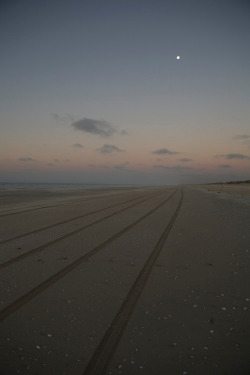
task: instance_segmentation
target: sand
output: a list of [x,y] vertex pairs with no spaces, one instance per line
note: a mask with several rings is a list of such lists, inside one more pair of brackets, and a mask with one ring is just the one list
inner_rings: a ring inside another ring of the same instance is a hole
[[132,188],[79,192],[72,194],[39,194],[16,196],[12,201],[10,196],[1,197],[3,204],[0,210],[1,308],[0,314],[1,324],[1,374],[71,374],[174,374],[250,374],[249,352],[250,348],[250,235],[249,186],[235,186],[231,189],[214,185],[192,186]]

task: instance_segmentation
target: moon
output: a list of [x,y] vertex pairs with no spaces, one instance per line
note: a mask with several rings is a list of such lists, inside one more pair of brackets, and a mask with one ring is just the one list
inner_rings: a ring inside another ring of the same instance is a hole
[[179,60],[180,58],[180,56],[177,56],[176,59]]

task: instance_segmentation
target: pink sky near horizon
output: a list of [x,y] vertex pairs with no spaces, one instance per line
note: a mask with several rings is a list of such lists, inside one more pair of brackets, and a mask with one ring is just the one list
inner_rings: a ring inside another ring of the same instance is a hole
[[250,104],[250,51],[248,47],[250,31],[249,17],[250,7],[233,0],[203,1],[188,6],[185,0],[178,3],[144,0],[143,6],[130,0],[119,1],[75,3],[64,0],[59,3],[24,0],[11,6],[6,3],[0,14],[0,37],[5,53],[1,60],[0,79],[0,182],[54,182],[154,184],[195,183],[250,179]]

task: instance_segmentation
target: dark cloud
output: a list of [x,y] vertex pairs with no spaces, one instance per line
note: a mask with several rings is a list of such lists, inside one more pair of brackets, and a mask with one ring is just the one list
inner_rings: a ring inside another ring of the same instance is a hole
[[228,164],[221,164],[219,165],[218,166],[218,167],[223,168],[230,168],[232,167]]
[[182,162],[187,162],[192,161],[192,159],[186,158],[183,158],[181,159],[178,160]]
[[113,167],[119,170],[122,170],[126,168],[126,166],[130,163],[126,162],[118,165],[116,165]]
[[100,148],[97,149],[98,152],[106,154],[105,153],[119,152],[123,152],[125,150],[122,150],[116,146],[114,145],[104,144],[106,145],[104,145]]
[[74,120],[73,116],[72,116],[68,114],[67,114],[64,116],[60,116],[59,114],[55,113],[52,112],[51,115],[53,119],[59,122],[69,122],[69,121],[73,122]]
[[61,119],[61,117],[56,113],[51,113],[51,115],[53,118],[54,119],[58,121],[62,120]]
[[250,135],[245,135],[247,134],[243,135],[237,135],[234,137],[232,138],[235,140],[248,140],[249,139],[250,141]]
[[54,165],[53,163],[48,163],[47,165],[51,167],[55,166]]
[[192,167],[182,166],[178,165],[174,166],[156,165],[153,165],[153,168],[160,168],[172,171],[177,171],[190,170],[194,169]]
[[35,162],[36,160],[29,157],[25,158],[20,158],[17,160],[24,162]]
[[172,151],[169,150],[165,148],[161,148],[161,149],[156,150],[152,152],[152,153],[160,155],[166,154],[169,155],[180,154],[180,152]]
[[250,135],[244,134],[242,135],[237,135],[234,137],[233,138],[233,139],[238,141],[244,144],[249,147],[250,147]]
[[59,162],[59,160],[58,159],[54,159],[55,162]]
[[83,145],[79,143],[75,143],[77,144],[73,144],[73,147],[78,148],[83,148]]
[[128,132],[126,130],[122,130],[121,132],[120,130],[120,135],[128,135]]
[[73,122],[72,125],[76,130],[80,130],[89,133],[102,136],[104,137],[108,137],[112,135],[118,131],[111,125],[106,121],[102,121],[86,118],[84,118]]
[[216,157],[221,157],[229,160],[234,159],[249,159],[250,161],[250,157],[246,155],[240,154],[235,154],[231,153],[233,154],[224,154],[216,155]]

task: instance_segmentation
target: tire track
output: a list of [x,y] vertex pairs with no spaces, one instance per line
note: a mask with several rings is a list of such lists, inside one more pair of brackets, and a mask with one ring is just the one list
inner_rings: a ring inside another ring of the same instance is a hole
[[34,207],[27,210],[12,212],[8,212],[1,214],[0,213],[0,217],[5,217],[7,216],[19,214],[28,212],[38,210],[49,208],[57,207],[58,206],[62,206],[68,204],[83,202],[87,200],[91,200],[94,198],[87,199],[86,197],[85,199],[79,200],[75,200],[57,204],[51,205],[46,205],[48,206],[43,205],[33,206]]
[[[92,226],[112,217],[115,215],[127,210],[128,209],[146,201],[152,198],[152,197],[151,193],[150,196],[145,199],[142,200],[119,210],[102,218],[97,220],[92,223],[88,224],[73,231],[47,243],[33,249],[13,258],[1,264],[0,265],[0,270],[9,266],[24,259],[25,258],[45,249],[48,246],[54,245],[60,241],[65,239],[82,231]],[[152,196],[154,197],[163,193],[158,193],[154,195]],[[126,203],[128,202],[123,202]]]
[[[76,203],[88,201],[95,199],[101,199],[105,198],[105,195],[101,196],[91,196],[90,198],[86,198],[70,201],[65,202],[57,204],[45,206],[43,205],[33,206],[35,208],[33,208],[26,210],[14,212],[9,212],[3,211],[0,213],[0,217],[4,217],[12,215],[24,213],[32,211],[39,210],[43,209],[56,207],[74,203]],[[118,194],[112,194],[114,195],[109,195],[109,197],[111,197]],[[7,212],[3,214],[2,213],[2,212]]]
[[154,196],[154,194],[146,194],[146,195],[135,198],[118,203],[114,205],[108,206],[104,208],[98,210],[92,211],[86,214],[80,215],[73,218],[62,221],[45,227],[40,228],[36,230],[19,235],[18,236],[7,239],[0,242],[0,245],[22,238],[22,237],[37,233],[41,231],[56,227],[57,226],[76,220],[99,212],[103,211],[107,209],[113,208],[120,205],[140,199],[146,197],[150,196]]
[[0,321],[5,319],[24,305],[32,299],[41,293],[62,278],[84,262],[86,262],[89,258],[93,256],[115,240],[124,234],[135,226],[153,213],[170,200],[175,194],[177,190],[175,190],[171,195],[162,202],[147,213],[111,237],[105,241],[64,268],[56,273],[46,280],[35,287],[2,310],[0,312]]
[[153,267],[172,228],[176,220],[180,210],[183,198],[183,191],[181,191],[181,197],[174,214],[157,243],[155,247],[138,276],[122,305],[98,346],[83,374],[84,375],[94,375],[105,374],[112,358],[121,339],[130,318],[140,296],[145,286]]

